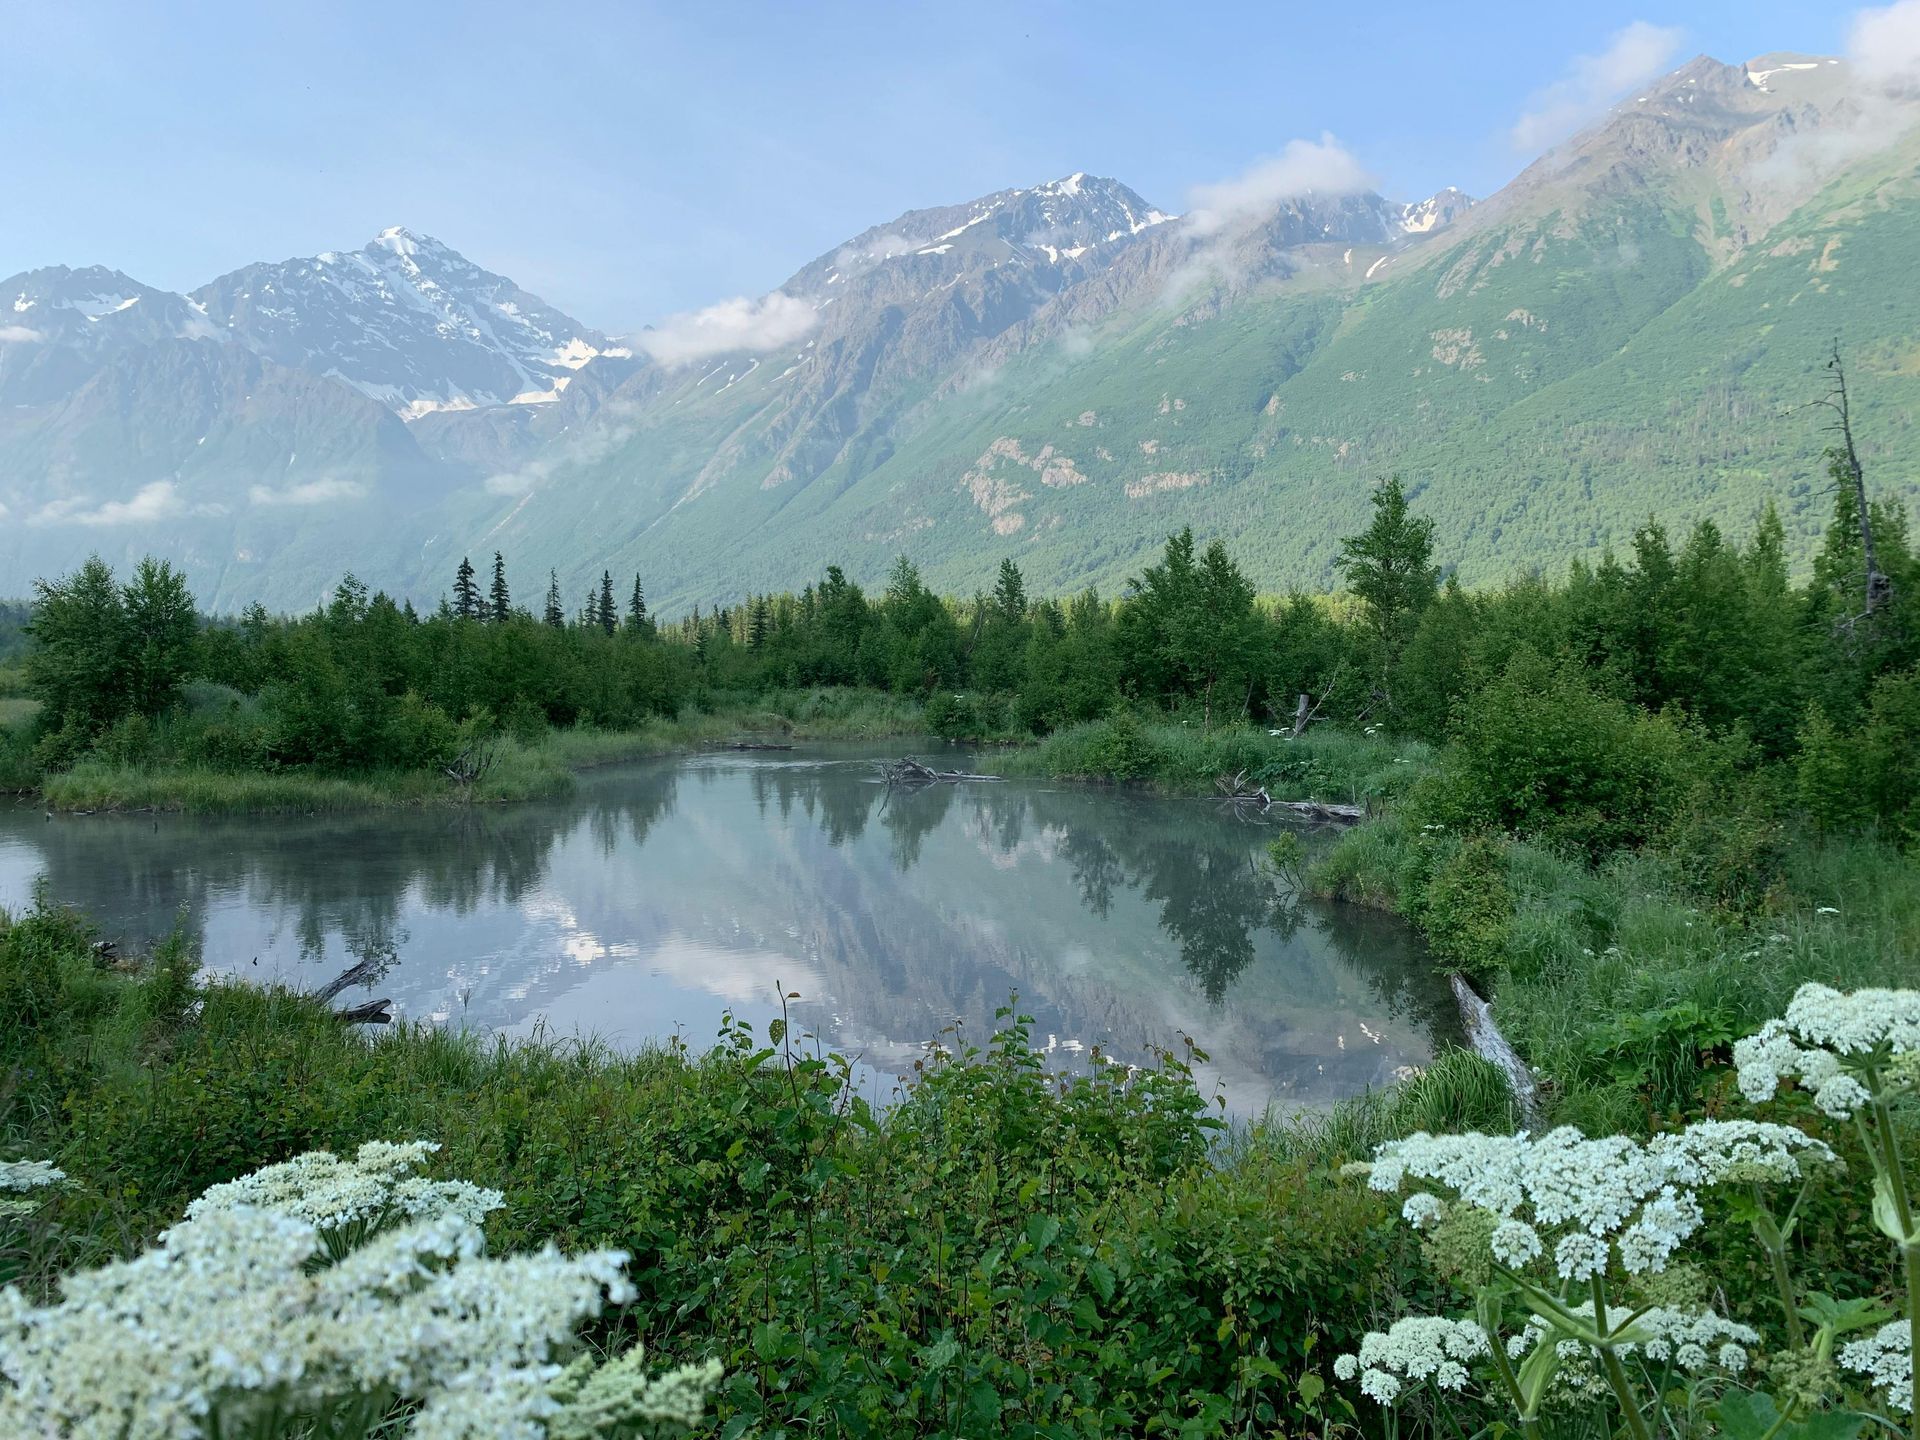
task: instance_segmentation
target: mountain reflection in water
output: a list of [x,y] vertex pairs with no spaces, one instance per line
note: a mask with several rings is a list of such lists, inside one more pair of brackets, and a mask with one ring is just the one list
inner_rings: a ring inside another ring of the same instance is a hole
[[1319,1103],[1389,1081],[1458,1029],[1450,998],[1410,934],[1389,916],[1293,898],[1262,869],[1270,828],[1237,820],[1209,802],[1021,782],[892,790],[874,783],[868,751],[822,748],[667,759],[588,774],[569,800],[509,807],[312,817],[44,816],[35,808],[0,809],[0,906],[24,907],[42,876],[50,899],[87,910],[108,934],[147,944],[181,919],[201,939],[209,969],[310,988],[368,957],[399,1014],[509,1033],[592,1034],[627,1047],[674,1033],[703,1046],[728,1009],[762,1027],[777,1011],[777,986],[800,993],[794,1019],[885,1077],[908,1071],[925,1043],[953,1024],[982,1041],[1011,993],[1058,1064],[1085,1064],[1092,1048],[1133,1063],[1190,1035],[1211,1057],[1196,1073],[1238,1113]]

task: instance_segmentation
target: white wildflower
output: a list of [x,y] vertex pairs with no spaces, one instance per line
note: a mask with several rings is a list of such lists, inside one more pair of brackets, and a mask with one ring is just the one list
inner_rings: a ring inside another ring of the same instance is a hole
[[423,1164],[439,1146],[427,1141],[400,1143],[377,1141],[362,1145],[350,1162],[324,1151],[311,1152],[209,1189],[189,1205],[186,1214],[190,1220],[218,1209],[245,1206],[269,1209],[310,1221],[325,1232],[361,1223],[379,1223],[391,1218],[425,1219],[451,1214],[477,1224],[505,1203],[501,1193],[459,1180],[433,1181],[404,1173]]
[[1414,1229],[1420,1229],[1439,1220],[1445,1212],[1445,1206],[1438,1198],[1425,1192],[1418,1192],[1408,1198],[1403,1207],[1402,1216]]
[[1839,1363],[1847,1369],[1866,1375],[1870,1386],[1880,1392],[1891,1409],[1904,1413],[1913,1413],[1911,1328],[1904,1318],[1885,1325],[1871,1337],[1846,1344],[1840,1351]]
[[1541,1239],[1532,1226],[1518,1220],[1506,1219],[1496,1226],[1490,1237],[1490,1247],[1498,1260],[1512,1268],[1520,1268],[1538,1257],[1543,1249]]
[[[1627,1273],[1659,1271],[1705,1220],[1695,1192],[1723,1181],[1796,1177],[1804,1160],[1834,1158],[1827,1146],[1791,1127],[1747,1121],[1714,1121],[1645,1142],[1619,1136],[1589,1139],[1567,1126],[1541,1136],[1431,1135],[1424,1132],[1379,1147],[1368,1180],[1373,1189],[1392,1192],[1410,1180],[1431,1182],[1500,1219],[1489,1240],[1495,1258],[1513,1269],[1529,1263],[1550,1247],[1561,1276],[1586,1279],[1606,1268],[1611,1245]],[[1407,1218],[1435,1213],[1408,1200]]]
[[1735,1043],[1734,1054],[1740,1089],[1746,1098],[1756,1103],[1773,1097],[1783,1080],[1796,1078],[1812,1092],[1815,1104],[1830,1117],[1849,1118],[1871,1098],[1853,1067],[1863,1060],[1896,1058],[1920,1051],[1920,990],[1865,989],[1844,993],[1821,984],[1807,984],[1796,992],[1783,1019],[1770,1020],[1758,1033]]
[[1443,1389],[1463,1391],[1470,1378],[1468,1362],[1490,1354],[1490,1341],[1485,1331],[1474,1321],[1415,1316],[1399,1319],[1385,1332],[1370,1332],[1363,1338],[1357,1355],[1342,1355],[1335,1360],[1335,1377],[1346,1380],[1359,1373],[1361,1391],[1385,1406],[1391,1404],[1406,1382],[1431,1382]]
[[[15,1289],[0,1291],[0,1434],[198,1440],[209,1432],[251,1433],[268,1405],[279,1417],[314,1415],[360,1396],[389,1396],[415,1407],[409,1434],[427,1440],[530,1440],[588,1432],[549,1429],[563,1417],[696,1418],[717,1375],[712,1366],[689,1367],[652,1382],[638,1371],[639,1357],[615,1362],[604,1380],[591,1368],[563,1372],[581,1323],[633,1295],[620,1251],[487,1257],[477,1218],[500,1203],[492,1192],[405,1176],[431,1148],[418,1143],[364,1148],[350,1165],[328,1155],[304,1156],[212,1191],[146,1255],[68,1276],[58,1303],[34,1307]],[[386,1227],[325,1265],[334,1237],[323,1226],[377,1214]]]
[[1744,1373],[1749,1363],[1749,1352],[1739,1344],[1727,1343],[1722,1345],[1716,1353],[1716,1357],[1719,1367],[1733,1374]]
[[0,1162],[0,1192],[25,1192],[58,1184],[66,1179],[65,1172],[53,1166],[49,1161],[23,1161]]

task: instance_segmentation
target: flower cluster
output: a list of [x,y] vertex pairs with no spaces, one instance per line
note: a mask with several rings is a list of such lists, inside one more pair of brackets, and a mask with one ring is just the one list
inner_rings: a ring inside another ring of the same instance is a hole
[[1842,1347],[1839,1357],[1842,1367],[1868,1376],[1868,1383],[1882,1394],[1891,1409],[1906,1413],[1913,1412],[1913,1359],[1910,1323],[1903,1319],[1887,1324],[1869,1338],[1851,1342]]
[[[548,1440],[594,1433],[590,1425],[616,1415],[628,1426],[696,1416],[718,1374],[697,1366],[649,1380],[634,1354],[601,1367],[563,1364],[576,1350],[579,1324],[633,1295],[618,1251],[489,1257],[472,1206],[474,1192],[412,1192],[422,1214],[392,1221],[406,1200],[370,1198],[341,1172],[382,1178],[393,1193],[411,1183],[400,1174],[427,1153],[418,1146],[363,1149],[355,1166],[313,1155],[221,1188],[142,1256],[67,1277],[59,1302],[35,1307],[16,1289],[0,1291],[0,1434],[24,1437],[149,1437],[153,1440],[198,1440],[211,1433],[247,1433],[270,1416],[318,1416],[355,1397],[395,1397],[412,1407],[409,1434],[421,1440]],[[357,1221],[375,1213],[390,1222],[327,1265],[332,1246],[315,1213]],[[251,1192],[272,1202],[252,1205],[235,1197]],[[313,1178],[315,1193],[300,1191],[299,1176]]]
[[1739,1087],[1747,1100],[1758,1103],[1774,1096],[1782,1080],[1796,1078],[1812,1092],[1816,1106],[1833,1118],[1849,1118],[1869,1100],[1869,1090],[1855,1071],[1859,1062],[1879,1057],[1890,1059],[1920,1052],[1920,991],[1872,989],[1843,993],[1822,984],[1800,986],[1782,1019],[1770,1020],[1758,1033],[1734,1044]]
[[[1488,1242],[1497,1260],[1519,1269],[1545,1254],[1551,1234],[1553,1264],[1561,1276],[1583,1280],[1606,1269],[1612,1246],[1628,1273],[1661,1271],[1675,1250],[1703,1221],[1696,1191],[1735,1178],[1792,1178],[1806,1159],[1832,1160],[1832,1152],[1822,1143],[1788,1126],[1739,1121],[1702,1123],[1643,1143],[1623,1136],[1589,1139],[1567,1126],[1541,1136],[1431,1135],[1424,1132],[1380,1146],[1369,1170],[1369,1185],[1377,1191],[1394,1192],[1410,1179],[1434,1182],[1468,1204],[1499,1218]],[[1414,1196],[1402,1211],[1410,1222],[1421,1226],[1440,1217],[1439,1205]]]
[[1357,1353],[1338,1356],[1333,1367],[1337,1377],[1347,1381],[1359,1375],[1361,1391],[1383,1405],[1392,1405],[1406,1382],[1430,1381],[1444,1390],[1463,1391],[1469,1379],[1468,1362],[1490,1353],[1489,1337],[1479,1324],[1469,1320],[1454,1321],[1439,1317],[1402,1317],[1385,1332],[1371,1332],[1364,1336]]
[[309,1222],[324,1232],[399,1217],[418,1220],[452,1214],[476,1224],[505,1203],[501,1192],[460,1181],[432,1181],[406,1173],[421,1166],[440,1145],[426,1141],[397,1143],[378,1141],[363,1144],[349,1162],[327,1151],[311,1152],[210,1188],[190,1204],[185,1214],[191,1220],[218,1210],[245,1207],[266,1209]]
[[58,1184],[66,1178],[65,1173],[47,1161],[0,1161],[0,1191],[21,1193]]

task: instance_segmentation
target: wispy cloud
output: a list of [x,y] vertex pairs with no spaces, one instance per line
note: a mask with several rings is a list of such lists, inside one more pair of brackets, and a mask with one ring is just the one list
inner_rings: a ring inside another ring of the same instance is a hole
[[45,338],[42,332],[24,326],[23,325],[0,325],[0,344],[13,343],[33,343],[41,341]]
[[1859,83],[1850,94],[1852,105],[1823,124],[1786,131],[1776,149],[1756,170],[1756,178],[1786,191],[1810,194],[1848,164],[1887,147],[1920,124],[1920,40],[1920,0],[1898,0],[1893,4],[1856,10],[1850,20],[1846,61]]
[[484,481],[484,490],[498,496],[524,495],[561,469],[594,464],[610,455],[627,441],[637,428],[630,418],[636,408],[625,401],[604,406],[589,428],[549,447],[537,457],[514,469],[494,474]]
[[364,482],[346,479],[324,478],[280,488],[258,485],[252,486],[248,493],[249,502],[256,507],[305,507],[361,499],[369,492]]
[[1889,96],[1920,97],[1920,0],[1899,0],[1887,6],[1860,10],[1853,15],[1849,33],[1848,57],[1860,78]]
[[635,337],[635,345],[665,365],[681,365],[725,354],[762,352],[781,348],[800,340],[819,323],[819,314],[809,302],[778,291],[756,300],[738,296],[697,311],[671,317]]
[[31,515],[29,523],[40,525],[69,524],[92,527],[150,523],[192,515],[216,515],[224,513],[224,507],[214,504],[189,504],[172,481],[154,481],[140,488],[131,499],[91,505],[85,497],[77,497],[50,502]]
[[1601,115],[1628,91],[1670,70],[1684,38],[1683,29],[1636,20],[1614,34],[1603,52],[1575,57],[1561,77],[1529,98],[1528,107],[1510,131],[1510,141],[1518,151],[1538,152],[1568,137]]
[[1265,219],[1286,201],[1307,195],[1342,196],[1374,189],[1377,181],[1331,133],[1324,133],[1318,141],[1299,139],[1290,140],[1279,155],[1260,160],[1235,177],[1193,187],[1186,224],[1192,233],[1202,236],[1213,235],[1238,223]]

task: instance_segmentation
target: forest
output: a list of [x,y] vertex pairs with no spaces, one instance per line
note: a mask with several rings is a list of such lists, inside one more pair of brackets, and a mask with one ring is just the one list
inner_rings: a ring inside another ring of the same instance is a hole
[[[40,585],[1,696],[6,783],[54,807],[479,803],[565,785],[571,763],[743,734],[903,733],[967,740],[998,771],[1209,794],[1218,783],[1361,806],[1367,816],[1312,862],[1282,833],[1258,887],[1392,909],[1421,931],[1435,965],[1477,987],[1529,1070],[1527,1093],[1468,1049],[1334,1109],[1223,1127],[1193,1083],[1193,1052],[1066,1077],[1049,1073],[1015,999],[991,1039],[935,1051],[884,1111],[851,1091],[851,1059],[731,1022],[711,1049],[681,1042],[640,1053],[403,1024],[371,1045],[306,996],[199,979],[190,935],[121,962],[51,901],[0,924],[0,1156],[0,1283],[0,1419],[82,1414],[96,1391],[150,1397],[143,1349],[66,1361],[101,1321],[62,1279],[84,1271],[142,1297],[166,1275],[127,1259],[164,1232],[243,1257],[214,1329],[297,1304],[319,1263],[382,1265],[444,1223],[500,1257],[405,1261],[479,1286],[485,1265],[545,1264],[539,1325],[575,1339],[549,1352],[465,1319],[494,1354],[573,1357],[484,1413],[528,1420],[528,1434],[1167,1436],[1485,1434],[1831,1440],[1907,1432],[1920,1258],[1912,1094],[1920,1068],[1920,935],[1920,571],[1899,506],[1877,500],[1842,450],[1824,548],[1798,576],[1770,509],[1743,535],[1640,527],[1627,553],[1479,591],[1460,587],[1397,480],[1374,492],[1370,525],[1342,541],[1338,595],[1258,596],[1225,544],[1179,532],[1119,596],[1032,597],[1010,558],[991,594],[939,597],[904,558],[871,596],[833,567],[808,588],[669,618],[650,612],[640,577],[519,604],[504,555],[461,567],[431,613],[346,580],[310,615],[199,616],[185,574],[151,559],[122,579],[99,561]],[[228,1435],[368,1436],[426,1423],[498,1366],[381,1368],[332,1330],[306,1379],[266,1382],[200,1349],[189,1328],[162,1340]],[[237,1192],[321,1219],[290,1262],[218,1214]],[[401,1298],[354,1331],[406,1345]],[[351,1223],[326,1218],[335,1195],[371,1196]]]

